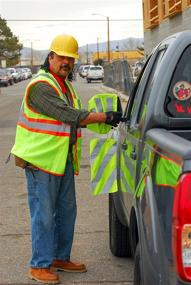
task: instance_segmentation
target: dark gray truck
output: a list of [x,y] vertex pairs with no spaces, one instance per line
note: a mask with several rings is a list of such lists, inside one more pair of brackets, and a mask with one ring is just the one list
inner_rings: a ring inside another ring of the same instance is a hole
[[191,31],[185,31],[169,37],[160,43],[154,50],[148,58],[132,92],[124,114],[126,121],[121,122],[114,134],[117,139],[117,172],[118,192],[109,194],[109,216],[110,250],[116,256],[133,256],[135,261],[134,274],[134,285],[159,285],[191,284],[191,141]]

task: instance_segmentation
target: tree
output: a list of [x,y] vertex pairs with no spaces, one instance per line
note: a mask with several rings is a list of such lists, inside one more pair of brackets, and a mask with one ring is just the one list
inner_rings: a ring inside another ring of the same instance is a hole
[[94,65],[99,65],[103,66],[104,62],[103,59],[99,58],[99,59],[94,60],[93,64],[94,62]]
[[20,52],[23,46],[19,42],[18,38],[14,35],[13,34],[11,30],[7,25],[7,24],[6,20],[5,20],[0,17],[0,66],[1,64],[1,60],[6,60],[7,67],[8,66],[12,66],[16,65],[19,61],[20,57]]

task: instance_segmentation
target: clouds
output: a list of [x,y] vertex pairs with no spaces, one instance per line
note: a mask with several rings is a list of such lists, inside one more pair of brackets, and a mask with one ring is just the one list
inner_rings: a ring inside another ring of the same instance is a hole
[[[1,0],[1,16],[6,19],[45,20],[82,20],[80,21],[68,21],[56,22],[50,21],[42,22],[27,22],[9,21],[7,22],[14,34],[18,36],[22,41],[27,40],[35,41],[37,48],[46,49],[53,37],[60,33],[66,33],[73,34],[78,40],[80,45],[96,42],[97,37],[101,37],[101,41],[106,41],[107,35],[107,24],[103,16],[93,16],[92,13],[102,14],[110,17],[110,39],[112,40],[125,38],[133,36],[138,37],[143,37],[143,32],[142,23],[140,20],[135,22],[131,21],[111,21],[114,19],[142,19],[142,1],[140,0],[87,0],[53,0]],[[93,20],[91,21],[82,21],[86,19]]]

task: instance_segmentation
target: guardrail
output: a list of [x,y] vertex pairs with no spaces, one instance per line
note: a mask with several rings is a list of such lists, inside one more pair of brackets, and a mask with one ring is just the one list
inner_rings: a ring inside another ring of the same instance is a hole
[[104,66],[104,85],[105,85],[112,88],[122,92],[125,94],[129,95],[134,85],[133,80],[132,72],[131,71],[130,66],[127,60],[118,60]]

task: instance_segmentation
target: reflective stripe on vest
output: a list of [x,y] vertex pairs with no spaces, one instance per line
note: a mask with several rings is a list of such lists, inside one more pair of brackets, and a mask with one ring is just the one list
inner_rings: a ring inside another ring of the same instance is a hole
[[133,168],[132,164],[129,160],[128,156],[124,153],[122,151],[121,155],[120,166],[120,181],[121,191],[124,192],[128,192],[132,193],[134,189],[135,183],[133,179],[132,178],[131,173],[133,173]]
[[[105,112],[100,98],[95,98],[95,102],[96,108],[93,108],[89,111],[94,112]],[[113,111],[113,98],[106,98],[106,110],[109,111]]]
[[[117,111],[117,102],[118,98],[116,94],[95,94],[88,102],[88,110],[91,112],[100,112]],[[87,125],[87,128],[95,132],[100,134],[104,134],[108,133],[111,129],[111,126],[104,123],[99,123],[101,124],[96,123],[95,124],[91,124]]]
[[116,158],[117,160],[116,153],[116,148],[117,142],[113,139],[99,139],[95,138],[90,141],[90,156],[91,174],[91,178],[92,194],[95,195],[110,193],[113,193],[117,191],[117,177]]
[[57,121],[41,119],[35,119],[27,117],[24,113],[21,113],[19,117],[18,124],[19,125],[24,128],[28,130],[33,132],[37,132],[55,135],[56,136],[70,136],[70,125],[65,124]]

